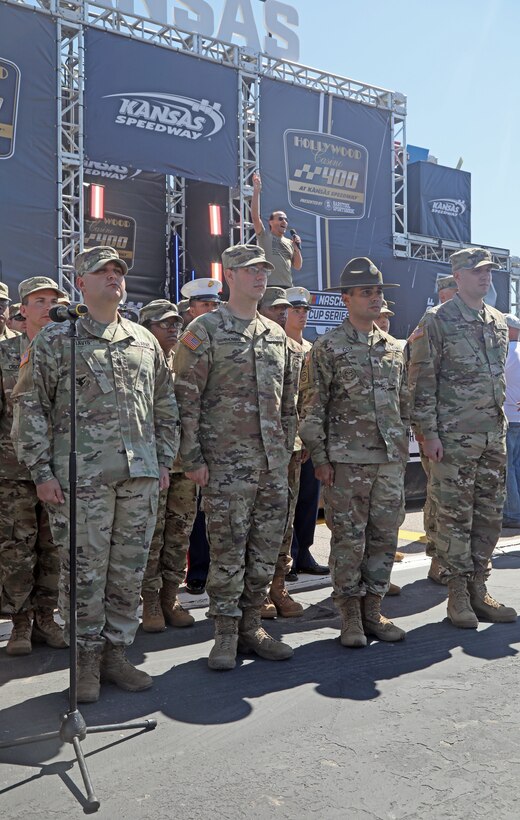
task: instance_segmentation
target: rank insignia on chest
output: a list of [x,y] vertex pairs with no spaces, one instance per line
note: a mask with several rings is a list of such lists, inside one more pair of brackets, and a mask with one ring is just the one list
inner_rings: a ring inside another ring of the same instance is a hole
[[188,330],[183,335],[179,341],[191,350],[194,351],[202,344],[202,340],[201,340],[194,334]]

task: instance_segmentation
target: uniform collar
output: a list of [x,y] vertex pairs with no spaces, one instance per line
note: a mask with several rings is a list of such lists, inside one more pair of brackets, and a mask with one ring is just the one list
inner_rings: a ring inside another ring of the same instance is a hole
[[114,342],[118,342],[127,338],[135,338],[135,333],[133,329],[133,323],[118,316],[116,321],[108,325],[98,322],[88,315],[80,319],[82,330],[86,330],[87,334]]
[[[457,292],[452,298],[453,304],[457,306],[463,318],[469,322],[476,321],[475,310],[470,308],[459,295]],[[483,306],[479,313],[482,317],[485,324],[489,324],[494,322],[494,318],[491,313],[487,305],[483,302]]]
[[[245,320],[240,319],[233,314],[226,305],[221,305],[219,308],[219,312],[222,318],[224,329],[236,332],[243,333],[243,324]],[[257,335],[260,335],[265,332],[270,332],[271,328],[266,323],[263,316],[257,312],[256,314],[257,326]],[[255,319],[251,319],[252,322]]]
[[[360,340],[360,335],[347,317],[343,323],[343,327],[347,336],[350,341],[356,342]],[[372,334],[372,344],[375,344],[380,341],[385,341],[386,337],[374,322],[372,329],[369,333]],[[363,334],[363,340],[367,335],[369,334]]]

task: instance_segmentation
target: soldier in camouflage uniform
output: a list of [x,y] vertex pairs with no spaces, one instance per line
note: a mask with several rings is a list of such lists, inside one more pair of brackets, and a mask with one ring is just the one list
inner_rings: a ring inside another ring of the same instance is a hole
[[430,492],[436,515],[436,526],[432,533],[436,554],[447,571],[448,587],[448,616],[454,625],[461,628],[477,628],[479,619],[497,622],[516,620],[516,610],[498,603],[487,592],[488,563],[500,534],[505,480],[505,419],[502,408],[505,392],[504,369],[508,343],[507,323],[503,314],[482,302],[491,282],[491,270],[500,267],[492,262],[490,252],[481,248],[459,250],[451,256],[452,269],[459,292],[450,300],[426,312],[411,337],[411,355],[409,371],[413,424],[422,441],[423,450],[430,463]]
[[26,332],[26,321],[20,312],[21,303],[12,303],[9,307],[9,317],[7,324],[10,330],[22,333]]
[[14,337],[17,333],[8,327],[9,311],[9,305],[10,301],[8,287],[5,283],[0,282],[0,341]]
[[20,361],[33,337],[50,321],[48,311],[62,293],[56,283],[50,278],[39,276],[22,281],[19,286],[22,312],[27,324],[26,332],[0,342],[0,567],[1,611],[12,616],[13,628],[6,649],[9,655],[26,655],[32,651],[31,640],[46,643],[53,648],[63,648],[67,646],[62,631],[54,620],[53,613],[58,600],[59,555],[51,536],[47,512],[39,500],[28,469],[18,462],[10,437],[13,416],[11,394],[18,378]]
[[338,287],[350,315],[343,324],[318,339],[311,353],[309,387],[306,391],[300,435],[313,460],[316,476],[322,483],[327,524],[332,531],[330,565],[334,598],[342,617],[341,644],[350,647],[366,646],[369,633],[384,641],[400,641],[406,633],[381,615],[380,603],[387,590],[397,545],[398,529],[404,518],[404,473],[408,452],[408,408],[404,358],[399,343],[372,323],[381,311],[384,287],[396,287],[383,282],[381,273],[369,258],[354,258],[345,266]]
[[[149,675],[129,664],[124,648],[132,643],[139,622],[137,612],[143,575],[156,520],[158,491],[168,486],[170,469],[177,451],[178,417],[171,376],[158,342],[148,330],[117,316],[117,308],[125,290],[126,264],[111,247],[96,247],[79,254],[76,259],[77,284],[89,309],[89,315],[78,320],[77,360],[77,549],[78,701],[91,702],[99,698],[100,677],[128,690],[139,691],[153,684]],[[68,616],[69,530],[68,466],[70,443],[70,344],[67,325],[51,324],[36,336],[21,362],[20,376],[13,394],[15,402],[13,438],[19,459],[30,469],[40,500],[48,504],[53,536],[61,549],[60,607],[65,620]]]
[[[295,617],[303,614],[303,607],[290,596],[285,585],[285,578],[292,566],[291,550],[292,534],[292,523],[297,500],[299,483],[299,474],[301,466],[301,440],[297,434],[295,441],[294,450],[289,463],[288,474],[288,512],[287,527],[282,544],[268,596],[262,607],[262,618],[274,618],[277,614],[283,617]],[[268,287],[259,305],[259,313],[265,316],[284,328],[290,303],[287,299],[285,289],[278,287]],[[293,375],[295,396],[298,394],[299,381],[303,362],[303,351],[302,346],[287,336],[287,343]],[[290,536],[287,535],[290,528]]]
[[[143,607],[142,628],[148,632],[159,632],[165,629],[166,623],[175,627],[193,626],[194,619],[181,605],[178,599],[179,586],[185,580],[186,560],[190,536],[197,510],[197,496],[195,483],[185,476],[178,456],[170,473],[170,483],[168,488],[161,491],[158,505],[157,522],[151,545],[142,587]],[[169,369],[173,370],[174,350],[184,323],[175,305],[164,299],[152,301],[141,309],[139,317],[140,323],[156,337],[164,354]]]
[[181,413],[181,457],[187,475],[202,487],[202,508],[205,513],[211,558],[207,587],[210,600],[209,615],[215,619],[215,643],[207,662],[212,669],[231,669],[235,666],[237,647],[242,651],[252,651],[264,658],[276,660],[291,657],[291,647],[271,638],[261,627],[260,610],[273,575],[287,521],[287,468],[294,441],[296,422],[296,405],[286,337],[279,326],[258,314],[256,308],[266,289],[268,273],[273,268],[256,245],[238,245],[227,249],[221,256],[230,293],[228,304],[194,320],[181,336],[174,363],[175,389]]

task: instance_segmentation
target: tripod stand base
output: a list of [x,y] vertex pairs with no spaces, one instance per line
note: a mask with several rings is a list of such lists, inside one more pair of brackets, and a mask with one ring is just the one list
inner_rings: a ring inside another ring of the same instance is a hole
[[88,727],[81,713],[77,709],[64,714],[60,730],[37,735],[24,737],[9,741],[0,742],[0,749],[3,749],[50,740],[59,739],[63,742],[72,744],[86,791],[86,804],[84,808],[84,813],[94,813],[100,808],[100,803],[94,792],[90,775],[80,742],[89,734],[104,733],[113,731],[132,730],[141,730],[149,731],[155,729],[157,725],[157,720],[147,720],[130,723],[112,724]]

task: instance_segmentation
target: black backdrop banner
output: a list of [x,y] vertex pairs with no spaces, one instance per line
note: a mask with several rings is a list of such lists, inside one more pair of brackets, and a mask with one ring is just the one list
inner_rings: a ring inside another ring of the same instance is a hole
[[471,240],[471,175],[467,172],[427,162],[417,162],[409,165],[407,171],[408,209],[408,227],[409,231],[423,235],[469,244]]
[[93,220],[88,217],[88,203],[85,209],[85,248],[101,245],[108,245],[116,248],[129,267],[127,282],[128,303],[140,305],[157,298],[164,298],[166,273],[165,178],[161,175],[149,174],[120,165],[109,165],[105,163],[88,162],[85,169],[85,182],[105,185],[105,220]]
[[274,80],[262,79],[260,93],[260,171],[262,175],[262,215],[265,225],[271,210],[283,209],[287,212],[290,226],[302,237],[303,267],[294,279],[311,290],[320,290],[335,284],[346,261],[354,256],[390,252],[392,232],[392,203],[391,199],[392,151],[389,112]]
[[9,286],[13,302],[18,300],[17,285],[22,279],[37,275],[57,276],[57,207],[56,106],[56,27],[52,19],[37,12],[0,3],[0,122],[0,253],[1,277]]
[[85,93],[86,115],[86,153],[89,158],[114,163],[119,163],[157,173],[175,174],[199,180],[233,186],[237,184],[238,172],[238,83],[236,70],[194,56],[178,53],[150,44],[136,42],[124,37],[91,29],[86,32],[86,80]]

